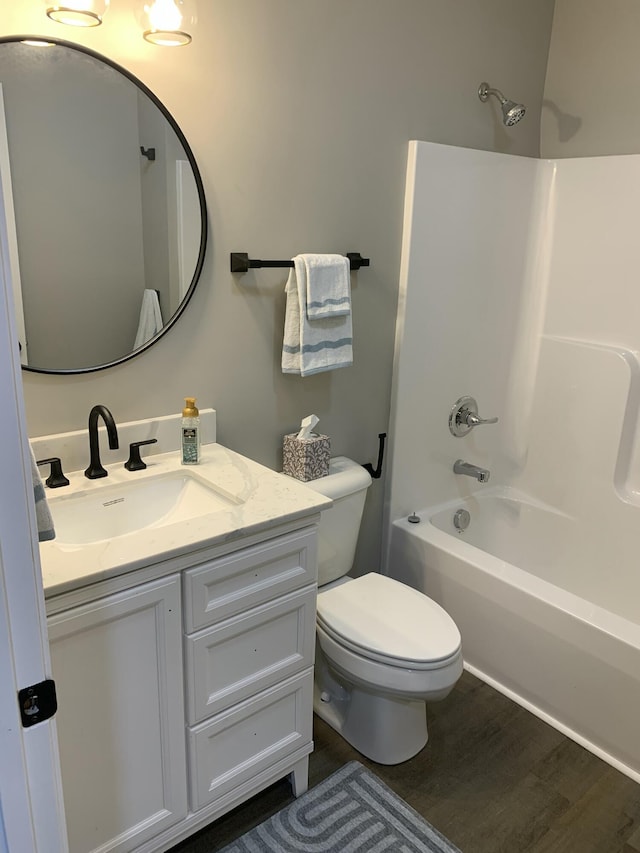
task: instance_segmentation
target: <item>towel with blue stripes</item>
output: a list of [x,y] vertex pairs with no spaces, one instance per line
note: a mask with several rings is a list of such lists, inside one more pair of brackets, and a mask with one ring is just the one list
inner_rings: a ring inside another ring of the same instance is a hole
[[282,372],[304,376],[353,365],[353,349],[349,259],[339,255],[302,254],[293,257],[293,265],[286,286],[286,303],[282,358]]
[[307,317],[309,321],[335,316],[344,316],[351,312],[350,263],[346,257],[338,254],[303,254],[306,276],[307,306]]

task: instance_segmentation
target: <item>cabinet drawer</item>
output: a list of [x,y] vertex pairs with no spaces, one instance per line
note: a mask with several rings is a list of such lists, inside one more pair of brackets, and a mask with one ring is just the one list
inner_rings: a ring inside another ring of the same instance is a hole
[[185,625],[187,633],[201,629],[272,599],[316,581],[316,528],[306,528],[305,530],[250,547],[184,572]]
[[315,585],[290,594],[186,638],[187,684],[187,702],[188,724],[193,725],[313,665],[316,589]]
[[194,812],[212,802],[297,750],[312,743],[313,670],[307,671],[239,705],[188,731],[188,738],[190,758],[191,807]]

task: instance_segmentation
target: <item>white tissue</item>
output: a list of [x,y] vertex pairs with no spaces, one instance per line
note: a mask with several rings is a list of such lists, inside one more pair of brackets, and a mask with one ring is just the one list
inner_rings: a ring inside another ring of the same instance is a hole
[[312,437],[312,432],[319,421],[319,418],[313,414],[302,419],[301,424],[301,428],[297,436],[298,439],[308,439]]

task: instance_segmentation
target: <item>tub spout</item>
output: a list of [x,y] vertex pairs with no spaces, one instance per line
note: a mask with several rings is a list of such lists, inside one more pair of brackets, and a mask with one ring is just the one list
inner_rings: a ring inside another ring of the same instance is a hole
[[482,483],[486,483],[490,479],[490,474],[489,470],[480,467],[464,461],[459,458],[454,464],[453,469],[454,473],[473,477]]

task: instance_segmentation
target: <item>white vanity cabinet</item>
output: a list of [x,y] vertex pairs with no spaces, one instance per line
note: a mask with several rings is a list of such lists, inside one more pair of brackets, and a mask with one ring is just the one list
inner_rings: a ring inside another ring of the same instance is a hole
[[87,853],[94,850],[128,852],[187,816],[183,696],[182,637],[179,574],[174,574],[49,616],[48,625],[53,672],[58,698],[57,726],[70,853]]
[[308,758],[312,746],[313,664],[315,635],[316,583],[315,531],[309,529],[249,548],[184,572],[186,688],[191,807],[194,812],[213,803],[236,799],[239,790],[261,787],[290,771],[295,795],[303,793],[307,786]]
[[[65,803],[71,853],[106,851],[152,853],[164,851],[277,780],[289,775],[296,796],[306,791],[312,739],[313,668],[317,570],[315,518],[280,526],[278,535],[266,532],[141,569],[50,600],[49,633],[59,707],[57,716]],[[95,600],[68,607],[93,592]]]

